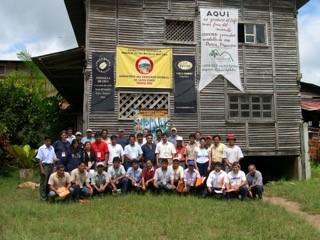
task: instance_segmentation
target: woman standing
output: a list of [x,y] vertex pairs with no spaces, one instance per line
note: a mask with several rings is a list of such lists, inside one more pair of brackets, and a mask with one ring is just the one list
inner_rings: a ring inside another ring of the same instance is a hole
[[207,177],[208,175],[208,171],[209,157],[208,150],[206,147],[206,139],[202,137],[200,140],[200,145],[196,150],[196,167],[202,177]]
[[96,158],[95,160],[95,155],[91,148],[91,144],[90,142],[86,142],[84,145],[83,151],[82,154],[82,159],[85,164],[86,164],[88,172],[90,169],[94,170],[95,168]]

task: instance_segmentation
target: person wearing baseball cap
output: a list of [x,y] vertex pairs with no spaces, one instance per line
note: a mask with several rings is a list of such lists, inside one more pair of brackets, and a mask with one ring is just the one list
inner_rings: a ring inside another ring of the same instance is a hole
[[109,173],[105,171],[105,164],[102,162],[98,162],[96,166],[96,170],[94,175],[92,179],[92,186],[95,194],[99,195],[107,193],[111,193],[112,189],[111,184],[111,177]]
[[240,147],[239,146],[235,144],[236,140],[236,138],[235,134],[231,133],[230,133],[228,134],[227,135],[227,143],[228,143],[224,149],[222,157],[227,167],[230,169],[232,168],[232,164],[236,162],[240,162],[240,160],[244,157]]
[[200,179],[200,173],[195,168],[195,161],[193,160],[188,160],[187,162],[188,168],[184,170],[184,177],[185,187],[184,192],[189,193],[187,192],[191,192],[195,193],[197,191],[196,182],[199,177]]
[[88,128],[86,131],[86,136],[82,138],[81,142],[83,143],[81,144],[85,144],[87,142],[93,143],[95,140],[95,138],[94,138],[92,129]]
[[83,146],[83,145],[81,141],[82,137],[82,133],[78,131],[75,133],[75,138],[78,143],[81,147],[82,150]]
[[176,147],[177,141],[176,143],[176,138],[178,137],[177,133],[177,129],[176,127],[172,127],[171,129],[171,133],[168,139],[168,141],[175,145]]
[[186,158],[186,148],[183,142],[183,137],[179,136],[177,136],[176,141],[177,139],[176,152],[175,158],[179,160],[179,164],[183,169],[187,166],[185,164]]

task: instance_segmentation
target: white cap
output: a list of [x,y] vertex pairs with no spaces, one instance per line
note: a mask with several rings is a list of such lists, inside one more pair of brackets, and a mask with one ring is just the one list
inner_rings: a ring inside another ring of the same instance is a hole
[[176,139],[176,141],[183,141],[183,137],[179,136],[177,136]]
[[82,133],[78,131],[78,132],[75,133],[76,137],[78,135],[82,135]]
[[89,128],[85,131],[88,132],[93,132],[92,129]]
[[99,166],[103,166],[104,167],[105,166],[103,162],[98,162],[96,166],[99,167]]

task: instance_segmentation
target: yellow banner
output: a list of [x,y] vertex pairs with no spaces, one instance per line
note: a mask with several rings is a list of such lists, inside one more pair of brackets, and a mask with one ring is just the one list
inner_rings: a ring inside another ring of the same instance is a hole
[[161,49],[139,48],[117,47],[117,54],[116,58],[117,62],[116,67],[116,87],[135,88],[159,88],[172,89],[172,49],[170,48]]

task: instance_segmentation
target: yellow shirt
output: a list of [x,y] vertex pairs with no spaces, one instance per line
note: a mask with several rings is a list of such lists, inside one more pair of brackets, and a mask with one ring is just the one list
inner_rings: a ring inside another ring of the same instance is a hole
[[195,160],[196,158],[196,151],[197,147],[198,147],[196,143],[192,144],[191,146],[190,142],[188,145],[187,143],[186,150],[186,159],[189,160]]
[[222,162],[223,150],[224,152],[225,145],[223,143],[219,143],[218,147],[217,145],[216,147],[214,144],[210,147],[209,152],[209,156],[211,156],[211,157],[212,162]]

